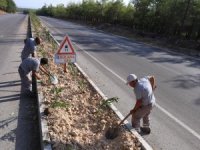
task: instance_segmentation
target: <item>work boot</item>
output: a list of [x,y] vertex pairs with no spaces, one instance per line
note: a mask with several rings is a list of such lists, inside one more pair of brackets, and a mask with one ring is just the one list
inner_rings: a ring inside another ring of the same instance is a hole
[[140,127],[141,132],[145,134],[150,134],[151,133],[151,129],[148,127]]
[[137,133],[140,134],[141,130],[140,132],[140,128],[134,128]]

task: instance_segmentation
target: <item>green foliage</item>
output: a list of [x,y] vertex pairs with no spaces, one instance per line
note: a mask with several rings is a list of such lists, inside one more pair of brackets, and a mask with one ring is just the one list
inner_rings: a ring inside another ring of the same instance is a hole
[[44,29],[44,32],[43,32],[45,36],[45,37],[47,40],[48,41],[52,40],[51,39],[50,32],[48,30]]
[[70,107],[70,104],[68,102],[62,101],[56,101],[52,102],[50,107],[55,108],[66,108],[66,109]]
[[63,4],[59,4],[59,6],[58,4],[54,10],[53,8],[53,16],[60,18],[64,18],[66,14],[66,9]]
[[15,2],[12,0],[0,0],[0,9],[1,9],[7,12],[12,13],[16,12],[16,7],[17,9]]
[[54,87],[51,91],[51,93],[55,94],[55,97],[58,97],[59,95],[64,89],[60,87]]
[[113,97],[106,100],[103,100],[102,103],[101,103],[99,108],[103,109],[111,105],[111,103],[116,102],[118,102],[119,98],[117,97]]
[[77,77],[78,73],[78,69],[75,67],[73,63],[68,63],[68,68],[73,77]]
[[131,4],[127,5],[129,6],[123,8],[121,14],[121,18],[122,20],[121,21],[125,26],[132,27],[134,22],[134,18],[135,10],[134,6]]
[[84,79],[80,79],[78,82],[80,90],[83,91],[86,89],[86,83]]
[[6,7],[7,12],[11,12],[12,13],[16,12],[16,5],[14,1],[12,0],[7,0],[7,9]]
[[7,5],[7,0],[0,0],[0,9],[4,10],[5,11],[6,11]]
[[[31,19],[31,23],[32,23],[35,29],[38,29],[36,28],[41,27],[41,24],[39,19],[34,12],[30,12],[30,14],[29,14]],[[39,34],[39,33],[38,32],[38,34]],[[38,36],[38,35],[37,34],[37,36]]]
[[118,97],[113,97],[111,98],[110,98],[106,100],[102,100],[100,106],[98,108],[97,112],[95,113],[97,117],[101,116],[101,114],[104,110],[108,109],[111,104],[111,103],[118,102],[119,97],[118,99]]
[[126,6],[124,5],[123,0],[102,0],[98,1],[94,0],[85,0],[78,4],[72,3],[68,4],[66,7],[62,4],[55,6],[50,5],[50,6],[45,5],[37,11],[37,14],[51,16],[64,19],[73,19],[80,20],[94,24],[105,23],[118,24],[130,27],[134,30],[147,33],[152,33],[171,37],[175,37],[199,40],[200,36],[200,0],[133,0]]

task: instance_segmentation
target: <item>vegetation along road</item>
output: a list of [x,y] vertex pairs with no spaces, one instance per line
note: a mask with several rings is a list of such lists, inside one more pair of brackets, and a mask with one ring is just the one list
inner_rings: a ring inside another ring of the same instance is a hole
[[156,108],[154,110],[151,117],[152,134],[144,137],[150,144],[153,148],[158,149],[173,150],[171,149],[192,150],[197,150],[200,146],[200,120],[198,119],[200,114],[200,93],[200,60],[195,58],[171,52],[168,50],[152,47],[136,41],[102,32],[97,30],[69,22],[45,17],[41,17],[41,19],[58,41],[60,42],[67,33],[74,43],[77,50],[77,62],[104,93],[109,97],[117,96],[121,100],[115,105],[125,116],[133,106],[135,102],[135,100],[133,92],[125,83],[126,76],[130,73],[135,73],[140,77],[151,74],[155,75],[158,87],[155,93],[157,100]]

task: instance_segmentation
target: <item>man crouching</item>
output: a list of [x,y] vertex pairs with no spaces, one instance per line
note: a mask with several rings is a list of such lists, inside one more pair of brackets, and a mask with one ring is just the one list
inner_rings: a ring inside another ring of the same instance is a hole
[[39,72],[39,69],[44,72],[46,71],[40,67],[40,65],[44,65],[48,64],[48,59],[46,58],[41,58],[40,60],[36,58],[27,58],[23,60],[18,69],[19,74],[21,79],[21,93],[28,96],[33,97],[34,97],[36,93],[35,94],[33,90],[32,92],[32,82],[31,73],[32,71],[32,75],[36,77],[37,79],[41,79],[41,77],[38,72]]

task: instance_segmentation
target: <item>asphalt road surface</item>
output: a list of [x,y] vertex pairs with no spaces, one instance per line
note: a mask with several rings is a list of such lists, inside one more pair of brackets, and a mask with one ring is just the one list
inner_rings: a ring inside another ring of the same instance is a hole
[[200,149],[200,66],[200,59],[174,53],[169,50],[153,47],[140,42],[102,32],[95,29],[61,20],[51,18],[41,17],[43,21],[55,38],[60,42],[67,33],[74,44],[77,51],[77,62],[81,67],[103,92],[108,97],[119,97],[120,101],[114,105],[121,111],[123,115],[127,114],[133,107],[135,102],[135,98],[132,89],[125,84],[127,75],[130,73],[134,73],[140,77],[151,74],[155,75],[158,87],[155,92],[157,103],[151,115],[151,122],[152,134],[143,136],[148,143],[156,150],[195,150]]
[[23,41],[26,37],[27,31],[27,25],[28,21],[27,16],[20,14],[8,14],[0,16],[0,150],[40,150],[40,145],[39,128],[38,128],[36,100],[21,96],[21,81],[18,72],[18,67],[21,62],[20,55],[22,49],[24,45]]

